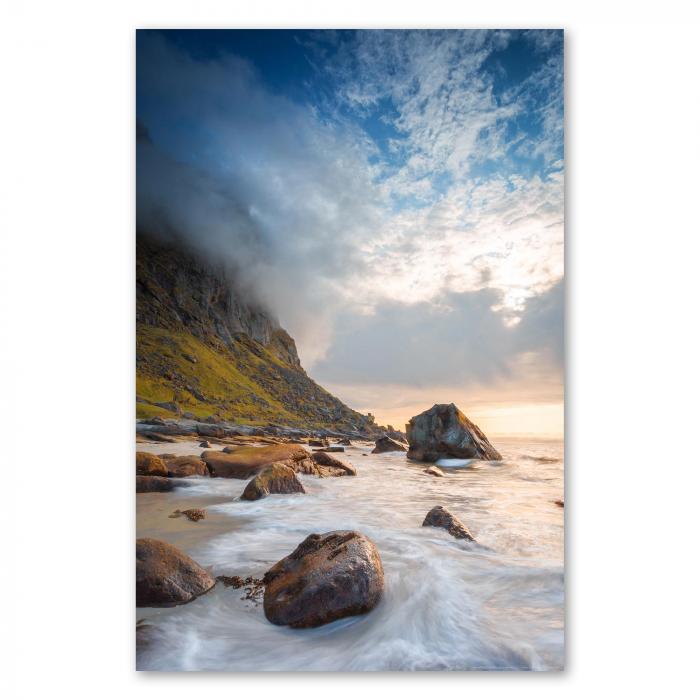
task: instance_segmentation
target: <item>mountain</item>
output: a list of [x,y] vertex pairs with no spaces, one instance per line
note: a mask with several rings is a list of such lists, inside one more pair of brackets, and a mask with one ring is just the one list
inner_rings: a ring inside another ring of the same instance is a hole
[[272,316],[238,288],[230,273],[218,268],[178,242],[165,242],[138,232],[136,240],[136,409],[138,418],[181,416],[202,419],[212,416],[234,422],[256,425],[273,423],[303,428],[323,428],[373,433],[377,428],[372,417],[352,410],[312,380],[301,366],[294,341]]

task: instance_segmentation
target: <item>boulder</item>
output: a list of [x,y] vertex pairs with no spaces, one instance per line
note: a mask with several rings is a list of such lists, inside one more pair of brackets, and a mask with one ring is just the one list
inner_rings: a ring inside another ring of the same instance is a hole
[[217,477],[246,479],[256,475],[273,462],[288,461],[295,463],[309,458],[309,454],[303,448],[293,445],[277,444],[263,447],[243,447],[230,454],[219,451],[206,451],[202,453],[201,458],[207,465],[212,476]]
[[196,456],[181,456],[164,460],[167,468],[168,477],[174,477],[209,476],[209,472],[205,462]]
[[436,404],[430,409],[412,418],[407,425],[407,432],[409,447],[407,457],[412,460],[433,462],[443,458],[502,460],[501,456],[490,443],[482,431],[473,423],[453,404]]
[[348,475],[355,476],[357,472],[351,465],[323,451],[319,451],[312,454],[312,459],[315,464],[320,466],[319,472],[319,476],[343,476]]
[[166,542],[149,538],[136,540],[136,607],[168,607],[188,602],[211,589],[215,585],[215,581],[210,574],[184,553]]
[[376,440],[375,447],[372,451],[373,454],[398,451],[406,452],[406,446],[387,436],[384,436]]
[[327,438],[321,439],[308,439],[308,445],[314,447],[325,447],[329,446],[329,442]]
[[146,476],[136,475],[136,493],[163,492],[168,492],[173,490],[177,484],[167,477],[155,476]]
[[211,448],[211,444],[206,440],[203,441],[199,443],[199,447],[206,448]]
[[445,477],[445,473],[439,468],[435,466],[430,466],[424,470],[424,473],[432,476],[439,477]]
[[329,446],[321,448],[316,448],[311,451],[315,452],[319,451],[330,452],[343,452],[345,451],[343,446],[337,445],[335,446]]
[[458,539],[467,539],[471,541],[475,541],[475,539],[463,523],[448,511],[441,506],[435,506],[427,514],[423,522],[423,527],[428,526],[444,528],[454,537]]
[[164,477],[168,475],[168,470],[166,465],[160,457],[146,452],[136,452],[136,474],[147,476],[162,476]]
[[347,446],[351,446],[351,442],[349,438],[342,438],[338,440],[336,444],[338,445]]
[[294,470],[282,463],[275,463],[265,468],[247,484],[241,496],[241,500],[257,500],[273,494],[305,493],[303,486],[298,479]]
[[289,555],[273,566],[264,576],[265,590],[263,605],[266,618],[274,624],[301,628],[316,627],[346,617],[369,612],[377,605],[383,593],[384,577],[380,556],[373,542],[356,531],[334,531],[329,533],[310,535]]

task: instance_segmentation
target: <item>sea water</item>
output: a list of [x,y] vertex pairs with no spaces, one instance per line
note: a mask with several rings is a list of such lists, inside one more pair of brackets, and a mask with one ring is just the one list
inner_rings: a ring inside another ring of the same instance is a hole
[[[261,603],[243,599],[243,590],[218,586],[189,604],[169,609],[137,609],[137,619],[148,622],[148,643],[138,647],[137,666],[140,670],[284,671],[479,670],[560,670],[564,663],[564,510],[553,502],[563,498],[563,446],[561,442],[513,439],[492,441],[504,458],[501,462],[469,461],[463,465],[444,466],[445,478],[425,475],[426,465],[408,461],[403,453],[370,454],[371,447],[352,446],[341,456],[357,468],[358,476],[320,479],[300,474],[307,494],[275,495],[253,502],[238,500],[247,482],[233,479],[196,479],[191,486],[171,494],[148,494],[150,498],[211,497],[225,498],[226,502],[208,506],[208,512],[222,520],[213,536],[194,541],[185,551],[214,574],[261,577],[269,567],[292,551],[308,534],[347,529],[357,530],[374,541],[382,559],[386,584],[381,602],[372,612],[305,631],[276,626],[266,620]],[[427,511],[440,504],[462,520],[479,544],[453,539],[445,530],[421,526]],[[155,452],[199,453],[195,444],[139,446]]]

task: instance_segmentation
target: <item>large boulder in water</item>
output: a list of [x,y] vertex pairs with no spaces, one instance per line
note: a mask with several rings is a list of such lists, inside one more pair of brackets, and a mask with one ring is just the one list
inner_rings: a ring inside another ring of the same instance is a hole
[[145,452],[136,452],[136,474],[146,476],[155,476],[168,477],[168,471],[166,466],[162,459],[156,455]]
[[453,404],[436,404],[430,409],[412,418],[406,426],[409,446],[407,457],[412,460],[433,462],[443,458],[481,459],[486,460],[502,460],[501,456],[490,443],[482,431],[473,423]]
[[231,453],[225,453],[221,451],[206,451],[202,453],[201,458],[206,464],[212,476],[217,477],[246,479],[258,474],[267,466],[275,462],[285,461],[292,464],[309,458],[309,453],[301,447],[287,444],[276,444],[263,447],[242,447]]
[[476,540],[464,524],[455,516],[443,507],[438,505],[431,509],[426,516],[423,522],[423,527],[428,526],[437,527],[445,529],[454,537],[458,539],[466,539],[472,541]]
[[211,589],[215,585],[215,581],[210,574],[184,553],[166,542],[149,538],[136,540],[136,607],[168,607],[188,602]]
[[406,446],[403,444],[387,436],[384,436],[376,440],[375,447],[372,451],[373,454],[398,451],[406,452]]
[[341,618],[369,612],[377,605],[383,593],[384,577],[380,556],[373,542],[358,532],[352,531],[335,531],[323,534],[311,534],[292,553],[273,566],[265,575],[263,580],[265,584],[264,609],[267,620],[278,625],[288,625],[295,628],[316,627]]
[[275,463],[263,469],[263,471],[251,480],[247,485],[241,497],[242,500],[257,500],[265,497],[272,493],[276,494],[305,493],[303,486],[298,479],[294,470],[282,463]]

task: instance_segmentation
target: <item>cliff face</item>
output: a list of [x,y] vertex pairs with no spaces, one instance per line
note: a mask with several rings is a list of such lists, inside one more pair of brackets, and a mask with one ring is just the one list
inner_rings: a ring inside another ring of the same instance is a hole
[[161,243],[140,234],[137,238],[136,265],[137,417],[186,415],[202,419],[212,415],[231,421],[254,424],[272,422],[301,427],[326,427],[341,430],[372,430],[371,420],[347,407],[308,377],[301,366],[294,341],[269,313],[249,301],[225,273],[178,245]]

